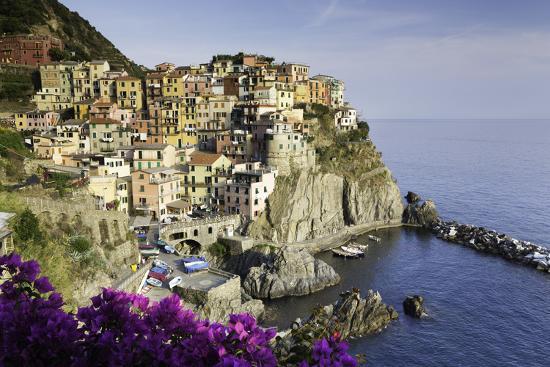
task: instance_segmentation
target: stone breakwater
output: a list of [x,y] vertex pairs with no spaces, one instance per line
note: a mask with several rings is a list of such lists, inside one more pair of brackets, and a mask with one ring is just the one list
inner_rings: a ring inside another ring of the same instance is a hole
[[508,260],[518,262],[536,268],[537,270],[550,273],[550,249],[525,241],[515,239],[505,234],[477,226],[460,224],[454,221],[444,221],[439,218],[431,224],[431,230],[437,237],[450,242],[457,243],[470,248],[483,252],[498,255]]

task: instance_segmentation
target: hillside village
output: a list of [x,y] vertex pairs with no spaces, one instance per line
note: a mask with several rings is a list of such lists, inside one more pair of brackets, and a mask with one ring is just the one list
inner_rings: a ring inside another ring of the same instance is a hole
[[[255,54],[215,55],[210,62],[196,65],[179,66],[166,62],[157,65],[142,78],[131,75],[123,69],[114,70],[107,59],[81,62],[69,60],[54,61],[59,50],[63,56],[63,42],[52,36],[3,36],[0,45],[3,64],[38,68],[41,88],[32,96],[33,109],[14,112],[0,121],[3,131],[20,134],[23,145],[16,150],[3,146],[3,156],[16,158],[1,162],[0,171],[10,173],[15,186],[24,189],[35,186],[18,183],[28,175],[21,173],[33,167],[44,187],[53,187],[61,193],[70,191],[74,200],[84,201],[98,219],[102,213],[117,212],[128,218],[126,225],[137,243],[134,253],[124,249],[125,257],[112,262],[112,255],[101,256],[114,285],[125,273],[120,264],[140,263],[160,255],[154,245],[160,243],[171,246],[180,254],[205,254],[209,248],[236,255],[254,246],[254,241],[245,236],[248,225],[258,219],[268,206],[268,197],[276,189],[277,177],[291,176],[294,172],[315,171],[326,156],[320,153],[322,131],[325,139],[339,141],[334,134],[344,133],[351,134],[359,128],[357,111],[344,100],[344,82],[328,75],[310,76],[309,65],[287,62],[275,63],[273,58]],[[113,244],[100,228],[92,243],[100,253]],[[51,220],[43,200],[25,198],[35,212]],[[2,254],[14,249],[7,226]],[[68,242],[80,231],[75,227],[68,232]],[[86,287],[74,296],[79,299],[93,288]],[[22,155],[26,165],[17,165]],[[48,205],[56,205],[53,196]],[[86,225],[94,229],[93,220]]]
[[[47,170],[85,180],[89,190],[97,200],[97,208],[144,216],[164,223],[190,219],[194,209],[217,213],[239,214],[253,221],[263,211],[267,196],[273,191],[276,175],[288,175],[292,168],[314,167],[315,151],[309,142],[319,120],[303,118],[311,106],[319,105],[334,108],[334,127],[343,131],[357,129],[357,111],[344,102],[344,83],[330,76],[320,75],[309,77],[309,65],[283,62],[277,65],[261,55],[239,55],[218,56],[208,63],[178,67],[170,63],[159,64],[142,80],[123,71],[112,71],[107,60],[44,62],[39,67],[42,88],[34,95],[35,110],[14,113],[12,118],[4,119],[4,123],[28,135],[26,142]],[[67,117],[66,111],[74,111],[74,116]]]

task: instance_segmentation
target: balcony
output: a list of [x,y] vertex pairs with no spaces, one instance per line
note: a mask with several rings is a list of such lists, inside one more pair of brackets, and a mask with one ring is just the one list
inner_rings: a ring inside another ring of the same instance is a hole
[[107,143],[111,143],[115,140],[111,137],[104,137],[100,138],[100,141],[103,142]]

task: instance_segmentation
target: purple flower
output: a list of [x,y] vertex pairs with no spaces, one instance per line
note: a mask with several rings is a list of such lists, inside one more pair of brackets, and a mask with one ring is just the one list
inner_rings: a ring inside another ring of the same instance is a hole
[[42,277],[35,280],[34,283],[35,288],[41,293],[47,293],[53,291],[54,289],[47,277]]

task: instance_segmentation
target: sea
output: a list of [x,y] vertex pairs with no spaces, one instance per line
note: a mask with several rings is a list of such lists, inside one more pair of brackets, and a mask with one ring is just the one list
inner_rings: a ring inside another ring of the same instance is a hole
[[[358,287],[364,294],[370,289],[380,292],[385,303],[393,305],[400,314],[399,320],[392,323],[379,334],[351,340],[350,351],[355,354],[365,354],[368,366],[550,366],[550,274],[440,240],[424,230],[408,228],[395,228],[377,231],[382,243],[370,243],[365,258],[360,260],[344,260],[325,253],[318,255],[342,276],[342,283],[309,296],[285,298],[268,302],[266,324],[286,328],[296,317],[305,317],[315,305],[332,303],[343,290]],[[371,136],[397,181],[403,196],[410,190],[435,201],[441,217],[497,230],[521,239],[550,247],[550,121],[539,120],[370,120]],[[423,295],[429,317],[420,321],[402,314],[402,302],[406,295]],[[366,236],[361,236],[360,242],[368,243]]]

